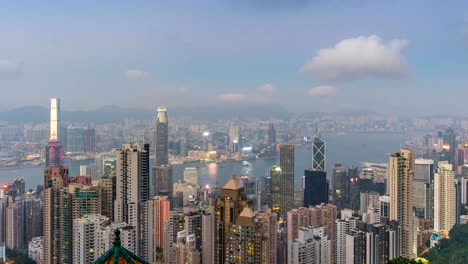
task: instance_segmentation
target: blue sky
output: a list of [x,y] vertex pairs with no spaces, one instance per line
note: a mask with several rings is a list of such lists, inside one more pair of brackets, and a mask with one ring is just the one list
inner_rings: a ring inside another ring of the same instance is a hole
[[1,110],[27,105],[47,105],[51,96],[61,97],[64,109],[92,109],[104,105],[153,108],[161,104],[169,107],[232,104],[279,104],[294,112],[364,109],[391,114],[468,114],[465,100],[468,96],[468,1],[432,1],[310,0],[221,0],[187,1],[168,1],[61,1],[1,1],[0,6],[0,87],[2,94]]

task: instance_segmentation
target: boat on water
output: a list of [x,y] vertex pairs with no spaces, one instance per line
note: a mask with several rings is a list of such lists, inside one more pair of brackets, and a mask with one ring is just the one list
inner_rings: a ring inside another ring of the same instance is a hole
[[242,163],[242,166],[250,166],[250,163],[249,162],[244,160]]

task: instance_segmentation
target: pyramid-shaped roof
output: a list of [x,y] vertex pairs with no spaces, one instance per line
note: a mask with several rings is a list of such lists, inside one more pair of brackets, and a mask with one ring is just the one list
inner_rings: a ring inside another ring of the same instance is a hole
[[243,188],[242,184],[234,177],[236,176],[232,176],[230,180],[227,182],[223,188],[223,189],[236,190]]
[[114,246],[105,253],[99,258],[92,263],[95,264],[150,264],[133,253],[121,246],[120,235],[120,231],[116,228],[115,234]]
[[245,207],[239,216],[240,217],[244,217],[251,218],[255,217],[255,214],[254,213],[250,207]]

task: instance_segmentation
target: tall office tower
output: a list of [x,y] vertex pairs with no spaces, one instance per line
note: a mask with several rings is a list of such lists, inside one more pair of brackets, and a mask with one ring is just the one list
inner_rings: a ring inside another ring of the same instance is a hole
[[239,126],[233,125],[231,125],[229,131],[229,142],[230,150],[233,152],[238,152],[239,150],[240,139]]
[[16,196],[24,197],[24,196],[26,192],[25,182],[24,178],[15,178],[13,184],[12,184],[14,189],[16,190]]
[[304,207],[307,207],[319,205],[322,203],[328,203],[329,198],[328,191],[329,190],[328,183],[326,177],[326,172],[324,171],[312,169],[306,169],[305,172],[305,177],[304,200]]
[[163,239],[164,244],[163,249],[164,263],[174,263],[175,257],[175,246],[177,242],[177,234],[184,230],[185,223],[184,214],[182,210],[178,210],[174,211],[170,211],[168,220],[164,222],[164,241]]
[[278,213],[279,215],[280,205],[281,199],[282,199],[280,190],[281,182],[281,176],[282,172],[280,167],[278,166],[272,166],[270,169],[269,173],[271,180],[271,205],[270,205],[274,212]]
[[252,202],[253,207],[256,208],[258,204],[257,200],[258,200],[257,178],[248,176],[249,175],[245,175],[241,176],[238,176],[239,181],[244,187],[245,193],[247,197],[248,200]]
[[333,168],[332,169],[332,182],[333,198],[333,202],[338,208],[340,210],[344,208],[347,208],[346,199],[345,201],[348,191],[348,182],[345,168],[343,165],[339,164],[335,164]]
[[24,216],[25,218],[23,204],[20,200],[7,205],[9,206],[6,209],[6,247],[10,249],[16,250],[24,248],[25,244],[24,227],[25,229],[24,223],[25,225]]
[[276,131],[273,123],[271,123],[269,124],[268,133],[268,145],[276,145]]
[[53,166],[61,166],[63,162],[64,152],[63,146],[62,146],[61,142],[56,139],[51,139],[48,143],[45,148],[45,156],[46,160],[45,165],[46,167]]
[[455,165],[456,148],[458,147],[456,140],[456,136],[452,127],[451,121],[448,127],[444,133],[443,136],[443,141],[444,149],[447,145],[449,147],[448,151],[449,155],[448,160],[450,164]]
[[72,196],[71,200],[72,212],[72,219],[77,219],[82,217],[87,214],[100,214],[99,198],[98,195],[99,194],[98,189],[90,185],[74,184],[70,183],[68,187],[69,192]]
[[312,169],[320,171],[326,171],[326,149],[324,141],[320,138],[318,134],[317,133],[314,137],[312,144]]
[[153,195],[156,196],[162,195],[163,196],[167,196],[172,199],[173,193],[173,169],[171,165],[165,165],[161,165],[153,166],[152,169],[152,181],[153,185],[152,190]]
[[294,178],[295,150],[294,145],[280,145],[280,166],[281,170],[280,183],[280,209],[279,213],[281,217],[286,217],[288,212],[293,208],[294,202]]
[[291,249],[292,249],[291,255],[293,256],[289,259],[288,264],[304,264],[327,263],[331,263],[332,258],[331,251],[331,240],[325,235],[323,227],[312,228],[308,227],[301,227],[298,234],[298,238],[293,241]]
[[52,98],[51,101],[50,123],[50,135],[49,139],[52,140],[60,140],[61,138],[61,130],[60,132],[61,126],[60,122],[61,120],[60,99],[58,98]]
[[357,167],[355,166],[351,166],[348,168],[348,172],[347,174],[349,182],[348,183],[348,190],[346,200],[349,208],[353,210],[357,210],[359,207],[359,172]]
[[230,239],[230,229],[231,225],[236,224],[239,216],[243,210],[247,205],[247,199],[245,193],[244,188],[235,177],[232,177],[221,190],[221,195],[215,200],[215,220],[216,224],[215,233],[216,240],[215,253],[216,263],[225,263],[229,251],[227,246]]
[[[138,238],[142,237],[142,225],[144,222],[142,208],[143,204],[149,199],[149,144],[143,144],[135,143],[133,144],[123,144],[121,149],[115,151],[117,159],[116,166],[117,170],[116,179],[116,195],[114,216],[116,222],[120,223],[124,222],[131,226],[137,227],[136,232]],[[143,255],[139,251],[145,247],[141,243],[145,241],[139,238],[136,251],[139,255]]]
[[67,189],[68,185],[68,168],[64,167],[46,167],[44,173],[44,178],[46,183],[43,194],[44,210],[43,230],[44,234],[44,262],[52,264],[63,264],[72,263],[72,239],[71,196]]
[[456,202],[454,192],[454,172],[452,169],[452,164],[448,164],[447,162],[439,162],[438,166],[437,171],[434,175],[434,232],[441,232],[447,235],[450,230],[456,223]]
[[99,205],[100,206],[99,210],[101,214],[107,217],[112,221],[114,221],[114,212],[115,204],[114,204],[116,196],[116,177],[102,177],[98,185],[98,189]]
[[43,210],[42,201],[40,198],[32,197],[26,197],[23,202],[25,218],[25,244],[31,241],[33,237],[38,237],[43,235],[42,229],[43,227],[42,221],[43,219]]
[[92,128],[88,126],[85,130],[84,128],[84,152],[89,153],[95,153],[96,151],[96,133],[95,128]]
[[426,189],[428,184],[432,183],[434,175],[434,161],[430,159],[415,159],[415,165],[414,178],[413,187],[414,185],[413,194],[413,200],[415,209],[415,213],[417,218],[424,218],[428,215],[430,208],[427,208],[426,203],[426,198],[427,194]]
[[198,184],[198,171],[196,167],[186,167],[184,171],[184,181],[188,183],[194,185],[192,186],[197,186]]
[[86,264],[93,263],[98,257],[102,255],[98,250],[98,245],[101,239],[100,234],[100,230],[109,224],[109,219],[106,217],[99,214],[90,214],[73,220],[73,264]]
[[468,204],[468,177],[464,177],[460,179],[461,191],[461,195],[460,200],[461,198],[461,204],[465,205]]
[[401,227],[401,255],[405,257],[414,258],[416,250],[414,244],[414,226],[413,203],[413,186],[415,166],[415,155],[413,151],[408,149],[402,149],[399,153],[391,153],[389,163],[389,185],[390,207],[390,220],[395,220],[399,222]]
[[215,263],[215,246],[216,242],[215,231],[215,217],[212,206],[207,210],[203,211],[202,216],[202,245],[203,243],[202,252],[202,263]]
[[156,247],[162,249],[164,246],[164,222],[168,220],[169,219],[170,209],[170,202],[167,196],[159,196],[157,197],[156,206]]
[[263,177],[262,176],[261,189],[261,205],[263,206],[265,205],[269,207],[270,208],[272,208],[272,190],[273,188],[272,183],[272,179],[271,175],[267,175]]
[[68,127],[67,130],[67,152],[74,154],[80,154],[84,153],[84,145],[85,147],[84,140],[84,128],[80,127]]
[[462,166],[466,164],[468,164],[468,142],[465,142],[463,146],[464,147],[458,148],[456,149],[455,162],[455,170],[457,174],[462,174]]
[[169,164],[168,159],[169,138],[168,125],[168,118],[167,111],[165,107],[160,106],[157,109],[155,120],[154,141],[155,157],[155,165],[157,166]]

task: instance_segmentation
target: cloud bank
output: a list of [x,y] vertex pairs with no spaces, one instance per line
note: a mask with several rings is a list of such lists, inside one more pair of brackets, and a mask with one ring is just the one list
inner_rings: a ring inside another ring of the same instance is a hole
[[140,70],[129,70],[125,73],[125,77],[129,80],[143,80],[148,79],[150,75],[148,72]]
[[321,85],[323,86],[319,86],[312,88],[308,91],[308,95],[311,96],[317,97],[326,96],[331,96],[336,95],[337,91],[336,87],[327,85]]
[[271,83],[267,83],[249,93],[229,93],[221,94],[218,98],[221,102],[230,103],[237,103],[248,102],[250,103],[255,102],[259,103],[266,102],[270,102],[274,100],[277,91]]
[[333,80],[354,79],[372,77],[378,78],[382,77],[389,78],[398,78],[407,74],[408,66],[405,58],[401,52],[407,44],[407,41],[403,39],[394,39],[387,43],[383,43],[380,37],[373,35],[368,37],[363,36],[342,40],[333,47],[319,50],[316,56],[314,57],[302,67],[301,72],[306,73],[314,74],[329,80]]

